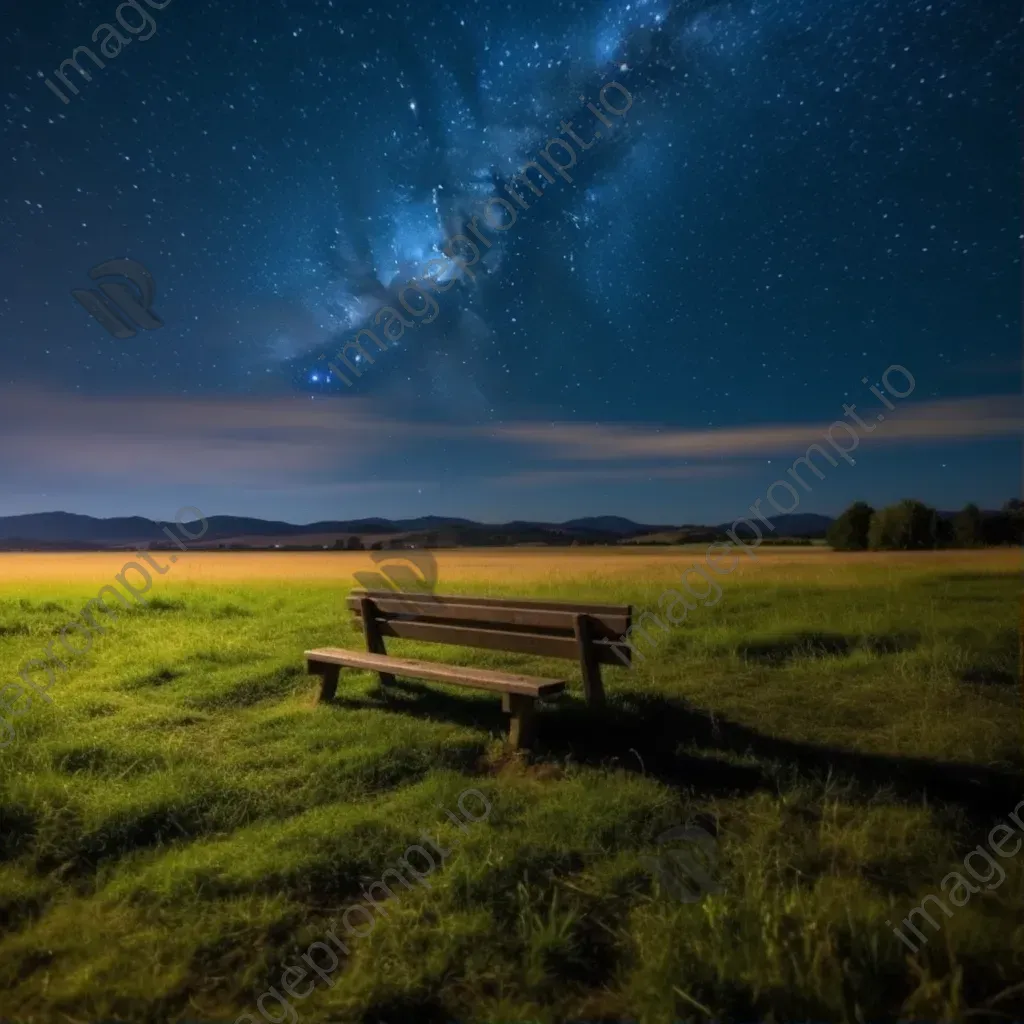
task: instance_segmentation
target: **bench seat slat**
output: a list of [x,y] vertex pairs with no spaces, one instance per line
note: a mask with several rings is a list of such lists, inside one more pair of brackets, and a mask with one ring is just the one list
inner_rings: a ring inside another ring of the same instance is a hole
[[334,665],[367,670],[389,672],[396,675],[534,697],[540,697],[563,691],[567,685],[564,680],[541,678],[491,670],[447,665],[415,659],[402,658],[337,648],[323,648],[305,651],[309,672],[316,672],[316,665]]

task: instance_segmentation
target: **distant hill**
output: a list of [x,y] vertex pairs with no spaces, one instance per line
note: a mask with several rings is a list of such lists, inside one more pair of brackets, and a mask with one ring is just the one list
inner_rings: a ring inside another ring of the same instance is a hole
[[[186,542],[190,548],[331,548],[347,544],[353,537],[366,546],[506,546],[520,544],[612,544],[628,538],[672,528],[642,524],[617,516],[588,517],[559,524],[519,521],[502,524],[484,524],[461,518],[429,516],[400,520],[377,518],[297,524],[234,516],[209,516],[206,532],[200,540]],[[162,530],[165,525],[176,533],[175,525],[137,517],[103,519],[62,512],[49,512],[0,518],[0,550],[83,550],[128,549],[142,546],[169,548],[173,543]],[[185,523],[190,533],[199,532],[199,524]]]
[[[623,541],[630,544],[643,545],[647,544],[658,545],[709,543],[719,540],[729,540],[727,533],[733,526],[733,522],[711,526],[689,524],[673,527],[662,527],[650,534],[634,535]],[[752,521],[759,526],[766,542],[782,539],[823,539],[833,519],[827,516],[807,513],[769,517],[774,529],[770,530],[752,516]],[[752,528],[739,524],[736,531],[739,538],[753,538],[755,534]]]
[[667,526],[642,527],[627,519],[615,516],[598,516],[575,519],[560,525],[564,528],[571,530],[581,530],[617,534],[624,537],[636,535],[638,530],[644,530],[652,532],[672,528]]
[[[561,523],[525,521],[491,524],[455,517],[426,516],[396,521],[378,517],[299,524],[235,516],[210,516],[206,534],[197,542],[187,542],[190,548],[319,549],[356,545],[388,547],[484,547],[526,545],[707,543],[725,536],[733,522],[717,524],[650,525],[611,515],[578,518]],[[168,524],[141,517],[99,518],[63,512],[49,512],[0,518],[0,550],[44,551],[126,549],[147,546],[167,549],[174,545],[162,530]],[[765,541],[789,538],[823,538],[833,518],[812,512],[769,517],[775,528],[772,532],[760,524]],[[752,529],[740,523],[736,532],[742,537],[754,536]],[[198,524],[186,524],[191,533],[198,532]],[[940,512],[941,517],[951,518],[955,513]],[[984,518],[997,514],[983,511]]]
[[84,542],[93,545],[130,545],[166,538],[160,531],[159,525],[148,519],[136,517],[101,519],[63,512],[49,512],[0,518],[0,541],[19,540],[48,543]]

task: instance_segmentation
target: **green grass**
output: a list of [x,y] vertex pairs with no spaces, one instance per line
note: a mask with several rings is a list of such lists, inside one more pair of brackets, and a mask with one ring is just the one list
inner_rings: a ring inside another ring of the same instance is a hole
[[[459,848],[428,881],[395,899],[370,935],[352,940],[342,969],[294,1008],[306,1021],[556,1021],[572,1019],[861,1021],[930,1018],[997,1020],[1024,1015],[1024,851],[1006,862],[1002,886],[977,893],[913,955],[885,924],[902,920],[1024,797],[1017,659],[1019,579],[1010,573],[952,573],[937,566],[900,576],[837,562],[841,586],[754,577],[729,583],[718,606],[694,610],[634,671],[606,669],[609,711],[600,719],[586,713],[574,663],[392,641],[393,653],[569,676],[570,692],[542,712],[538,748],[526,758],[503,752],[504,717],[494,696],[438,686],[403,685],[386,695],[366,673],[343,673],[335,706],[315,705],[316,681],[304,675],[301,651],[319,645],[362,646],[344,614],[341,586],[176,584],[169,576],[148,606],[124,615],[56,680],[52,705],[31,707],[0,759],[0,1016],[26,1022],[260,1019],[254,1001],[328,929],[341,929],[341,913],[425,832]],[[36,657],[98,587],[0,589],[0,663],[7,683],[23,659]],[[648,869],[660,832],[695,817],[717,832],[719,891],[694,904],[675,901]],[[440,591],[550,596],[655,606],[664,583],[611,581],[595,570],[562,585],[451,584],[443,569]],[[469,787],[487,795],[491,816],[459,833],[444,814]]]

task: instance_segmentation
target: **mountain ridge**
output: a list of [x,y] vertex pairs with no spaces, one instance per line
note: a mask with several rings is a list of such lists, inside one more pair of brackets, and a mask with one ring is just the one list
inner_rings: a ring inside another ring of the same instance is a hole
[[[209,516],[206,531],[194,540],[183,537],[190,548],[225,546],[258,548],[301,547],[319,548],[344,546],[352,537],[383,545],[394,542],[401,546],[482,546],[526,544],[619,543],[656,535],[723,533],[733,524],[685,527],[662,524],[642,524],[621,516],[604,515],[574,518],[561,523],[527,520],[493,524],[456,517],[430,516],[392,520],[378,516],[347,520],[321,520],[306,524],[239,516]],[[174,523],[139,516],[100,518],[81,514],[53,511],[0,517],[0,548],[24,550],[103,550],[150,546],[168,547],[173,543],[164,529],[177,533]],[[776,536],[821,536],[832,519],[812,513],[776,517]],[[198,534],[202,525],[196,520],[182,523],[188,534]]]

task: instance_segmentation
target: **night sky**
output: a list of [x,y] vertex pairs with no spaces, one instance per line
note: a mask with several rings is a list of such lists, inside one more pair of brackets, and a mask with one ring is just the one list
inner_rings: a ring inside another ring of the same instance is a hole
[[[835,513],[858,497],[877,505],[912,496],[949,510],[972,500],[991,508],[1020,493],[1021,290],[1020,5],[1003,0],[757,0],[753,2],[558,0],[345,3],[341,0],[158,0],[163,9],[61,1],[13,7],[4,17],[0,385],[0,515],[52,510],[171,518],[179,507],[292,520],[440,514],[494,521],[616,514],[654,523],[718,522],[738,516],[853,404],[877,429],[803,498],[800,510]],[[141,262],[156,281],[152,310],[164,326],[114,338],[70,293],[96,287],[89,269],[117,257]],[[388,305],[393,338],[347,385],[336,378],[341,347]],[[574,167],[529,191],[513,206],[507,183],[544,149]],[[503,231],[478,220],[477,257],[448,243],[496,195],[517,213]],[[889,411],[869,390],[894,363],[913,374],[914,392]],[[78,46],[90,46],[105,68],[78,54],[92,81],[65,65],[67,104],[45,84]],[[422,284],[415,317],[396,300],[431,260],[434,289]],[[566,121],[587,145],[549,146]]]

